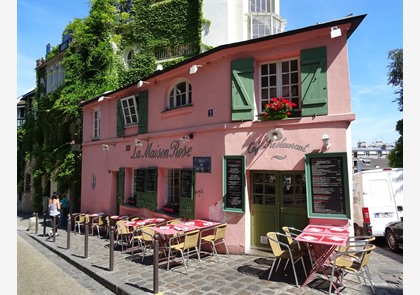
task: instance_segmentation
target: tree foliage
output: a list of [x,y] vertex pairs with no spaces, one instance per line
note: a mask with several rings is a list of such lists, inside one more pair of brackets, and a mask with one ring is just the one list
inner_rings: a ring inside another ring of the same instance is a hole
[[[388,52],[388,57],[391,61],[388,67],[388,84],[395,86],[397,89],[394,93],[399,96],[392,101],[398,103],[398,110],[402,112],[403,110],[403,49],[395,49]],[[399,131],[400,136],[396,143],[395,147],[390,153],[388,157],[389,165],[391,167],[396,167],[403,168],[403,118],[396,123],[396,131]]]
[[391,61],[388,67],[388,84],[398,88],[394,93],[399,96],[392,102],[397,102],[399,111],[403,112],[403,49],[396,49],[388,52],[388,57]]
[[[25,169],[25,161],[31,161],[34,186],[33,195],[39,205],[43,196],[48,195],[49,187],[42,184],[45,179],[58,182],[59,190],[65,191],[73,184],[80,187],[81,175],[81,153],[72,149],[70,142],[80,143],[82,131],[82,113],[81,102],[91,99],[109,91],[124,87],[152,74],[156,69],[155,50],[163,47],[181,44],[193,44],[195,50],[191,55],[199,53],[201,35],[202,13],[202,0],[193,1],[185,0],[159,1],[147,0],[89,0],[90,6],[89,15],[83,19],[74,19],[65,29],[63,33],[72,36],[68,48],[61,52],[59,44],[46,56],[47,62],[63,53],[63,66],[65,70],[64,84],[54,91],[47,93],[44,85],[41,81],[47,81],[46,67],[38,66],[37,71],[37,85],[34,102],[34,114],[28,114],[25,124],[18,138],[18,188],[21,193],[23,186],[23,176]],[[124,49],[131,45],[136,51],[129,67],[124,64]],[[164,62],[164,66],[169,66],[183,60],[187,56],[183,56]],[[72,197],[81,198],[77,195]]]

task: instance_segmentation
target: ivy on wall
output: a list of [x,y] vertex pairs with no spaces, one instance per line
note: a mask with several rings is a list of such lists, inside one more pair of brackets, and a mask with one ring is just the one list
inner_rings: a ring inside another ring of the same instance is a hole
[[[89,15],[83,19],[74,19],[65,29],[63,34],[70,34],[73,40],[65,51],[59,52],[59,46],[54,47],[48,55],[45,65],[58,54],[63,54],[63,65],[65,69],[65,80],[63,85],[55,91],[47,94],[42,82],[47,80],[46,68],[40,65],[37,69],[37,85],[34,102],[34,114],[28,114],[27,118],[18,138],[18,189],[23,187],[22,183],[25,170],[25,161],[30,161],[34,163],[33,177],[34,197],[38,206],[42,205],[42,196],[48,195],[49,186],[45,184],[52,178],[59,183],[59,190],[63,192],[75,184],[80,187],[81,175],[81,153],[71,150],[70,141],[81,139],[81,125],[82,113],[80,102],[90,99],[107,91],[120,88],[133,83],[153,73],[156,67],[155,51],[166,47],[185,44],[192,44],[194,50],[190,54],[161,62],[165,68],[192,56],[200,53],[202,27],[205,21],[202,16],[202,1],[176,0],[155,1],[149,0],[91,0]],[[131,46],[137,49],[129,68],[124,63],[124,49]]]

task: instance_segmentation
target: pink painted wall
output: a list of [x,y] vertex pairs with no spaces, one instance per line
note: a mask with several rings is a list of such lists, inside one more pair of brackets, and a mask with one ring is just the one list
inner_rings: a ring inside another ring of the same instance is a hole
[[[192,156],[210,156],[212,173],[196,173],[195,213],[197,218],[229,223],[227,241],[231,253],[243,253],[247,247],[247,233],[249,229],[249,206],[245,214],[226,212],[222,210],[222,160],[224,155],[246,155],[247,176],[250,170],[304,170],[304,154],[311,152],[324,152],[321,139],[324,132],[330,136],[332,146],[330,152],[340,152],[348,150],[347,141],[349,125],[355,118],[351,108],[346,37],[331,39],[329,35],[329,27],[292,36],[242,46],[238,48],[230,48],[211,54],[162,74],[151,79],[139,89],[135,85],[111,94],[101,102],[91,102],[83,106],[83,155],[82,178],[82,199],[81,210],[85,212],[103,211],[109,214],[116,214],[116,180],[119,167],[125,167],[125,199],[132,195],[132,169],[159,166],[158,197],[158,209],[163,206],[165,190],[165,169],[192,168]],[[312,48],[327,45],[328,109],[328,116],[294,118],[278,121],[231,122],[231,60],[251,57],[255,58],[255,97],[259,97],[259,63],[298,56],[301,49]],[[135,95],[147,89],[149,97],[148,121],[148,133],[144,135],[137,134],[137,125],[126,129],[126,136],[121,138],[117,137],[116,126],[116,104],[118,99],[131,95]],[[193,148],[190,157],[165,159],[145,158],[132,158],[134,151],[144,152],[146,144],[142,148],[135,147],[134,139],[147,137],[154,148],[167,148],[188,132],[193,132],[195,138],[187,143],[178,142],[177,149]],[[183,79],[187,79],[193,88],[193,106],[165,112],[167,101],[168,90]],[[286,148],[278,142],[268,144],[266,134],[271,128],[283,128],[283,143],[292,144],[296,148]],[[101,112],[101,140],[92,141],[93,110],[98,108]],[[147,210],[121,207],[121,214],[148,216],[159,214]],[[202,65],[194,75],[188,75],[188,69],[193,64]],[[275,161],[272,156],[287,156],[287,161]],[[102,143],[110,144],[110,151],[102,151]],[[92,187],[93,177],[96,177],[96,186]],[[213,117],[207,115],[209,110],[213,110]],[[342,26],[343,36],[348,27]]]

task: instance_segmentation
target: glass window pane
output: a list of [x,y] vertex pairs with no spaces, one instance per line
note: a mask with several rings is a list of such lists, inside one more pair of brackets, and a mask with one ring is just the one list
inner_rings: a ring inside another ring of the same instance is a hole
[[270,185],[266,184],[264,188],[264,193],[267,194],[275,194],[275,185]]
[[267,195],[265,198],[265,204],[268,205],[275,205],[275,196],[273,195]]

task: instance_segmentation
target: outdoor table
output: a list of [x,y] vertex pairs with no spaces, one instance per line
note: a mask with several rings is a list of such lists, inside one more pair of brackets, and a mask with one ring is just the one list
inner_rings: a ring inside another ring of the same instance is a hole
[[314,263],[310,273],[305,281],[300,287],[304,287],[311,279],[320,269],[338,292],[337,288],[332,281],[333,279],[333,274],[328,275],[323,267],[334,251],[339,246],[346,246],[349,236],[349,231],[348,227],[341,226],[309,224],[295,239],[301,242],[308,243],[312,246],[308,248],[309,252],[313,259]]

